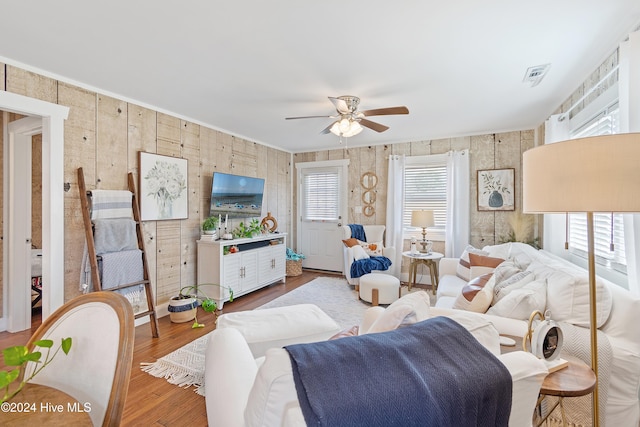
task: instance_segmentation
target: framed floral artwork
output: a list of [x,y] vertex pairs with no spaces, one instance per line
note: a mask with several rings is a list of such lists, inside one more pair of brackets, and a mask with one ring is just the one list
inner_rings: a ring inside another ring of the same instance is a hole
[[141,220],[167,220],[184,219],[188,218],[187,175],[188,160],[184,159],[143,152],[139,152],[140,190],[140,202]]
[[478,211],[511,211],[515,210],[515,171],[512,167],[507,169],[477,170],[477,203]]

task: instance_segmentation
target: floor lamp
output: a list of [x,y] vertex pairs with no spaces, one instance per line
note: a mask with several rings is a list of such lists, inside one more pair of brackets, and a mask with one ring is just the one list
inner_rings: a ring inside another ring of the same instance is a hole
[[[523,213],[587,213],[588,260],[590,311],[591,367],[598,379],[596,304],[596,285],[593,214],[597,212],[606,213],[640,212],[640,168],[638,164],[640,157],[640,133],[629,133],[576,139],[540,146],[527,151],[523,154]],[[593,392],[593,426],[599,426],[598,385]]]

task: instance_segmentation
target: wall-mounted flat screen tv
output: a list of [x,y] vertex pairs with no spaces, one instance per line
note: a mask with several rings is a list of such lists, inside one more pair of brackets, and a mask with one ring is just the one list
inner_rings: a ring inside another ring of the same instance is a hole
[[212,180],[212,187],[210,207],[210,215],[215,216],[219,215],[223,216],[227,215],[234,218],[247,217],[261,217],[264,186],[264,179],[216,172],[214,172]]

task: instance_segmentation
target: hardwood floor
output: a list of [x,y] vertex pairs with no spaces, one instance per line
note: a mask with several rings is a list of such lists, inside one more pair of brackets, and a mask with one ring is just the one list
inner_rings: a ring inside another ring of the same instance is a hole
[[[191,322],[177,324],[171,323],[168,316],[159,319],[160,339],[152,339],[149,324],[136,327],[133,363],[129,389],[121,425],[126,426],[207,426],[205,399],[194,392],[193,388],[183,389],[168,383],[163,378],[156,378],[140,370],[141,362],[151,362],[204,335],[215,329],[214,316],[199,309],[198,320],[207,326],[200,329],[191,329]],[[332,275],[327,273],[304,270],[302,275],[295,277],[288,277],[285,283],[277,283],[247,295],[238,298],[231,303],[224,303],[224,313],[254,309],[318,277]],[[0,332],[0,349],[13,345],[25,344],[39,324],[39,317],[34,315],[32,330],[16,333]],[[4,369],[4,363],[0,360],[0,369]]]

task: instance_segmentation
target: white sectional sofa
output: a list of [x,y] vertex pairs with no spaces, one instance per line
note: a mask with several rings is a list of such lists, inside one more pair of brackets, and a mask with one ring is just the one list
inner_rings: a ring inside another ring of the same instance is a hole
[[[440,277],[436,306],[432,310],[432,314],[449,315],[464,305],[473,310],[482,311],[483,299],[489,294],[493,297],[492,304],[484,314],[474,314],[480,319],[490,321],[502,335],[524,336],[528,328],[528,318],[533,310],[550,310],[551,318],[561,324],[567,345],[567,334],[573,341],[573,346],[565,346],[564,353],[580,357],[589,365],[590,358],[588,354],[590,320],[588,278],[587,271],[543,250],[536,250],[530,246],[518,242],[481,248],[489,257],[508,260],[494,269],[486,266],[461,264],[459,259],[447,258],[440,259]],[[598,277],[597,284],[597,314],[599,358],[601,425],[638,427],[640,420],[640,406],[638,396],[640,384],[640,329],[637,325],[640,312],[640,298],[623,288]],[[495,277],[470,301],[462,300],[462,291],[470,289],[468,282],[492,271],[504,276],[505,270],[515,266],[519,270],[520,278],[511,276],[516,287],[495,303],[497,289],[503,294],[509,289],[500,286]],[[564,405],[571,405],[571,399],[567,399]],[[507,304],[500,304],[508,296]],[[586,419],[591,414],[583,414]]]
[[[286,350],[279,347],[269,348],[263,357],[256,358],[240,330],[234,326],[214,329],[210,337],[206,351],[205,372],[206,406],[210,425],[223,425],[227,427],[256,426],[304,426],[305,422],[296,393],[290,358]],[[520,351],[499,355],[500,350],[498,333],[489,322],[479,322],[470,314],[459,312],[452,315],[455,320],[467,328],[473,336],[502,361],[509,371],[513,380],[512,403],[509,421],[510,427],[531,426],[533,412],[541,384],[548,371],[542,362],[529,353]],[[360,334],[382,332],[392,330],[401,325],[418,322],[430,317],[429,295],[422,291],[402,298],[385,309],[381,307],[372,307],[366,312],[359,329]],[[428,361],[428,351],[424,358]]]

